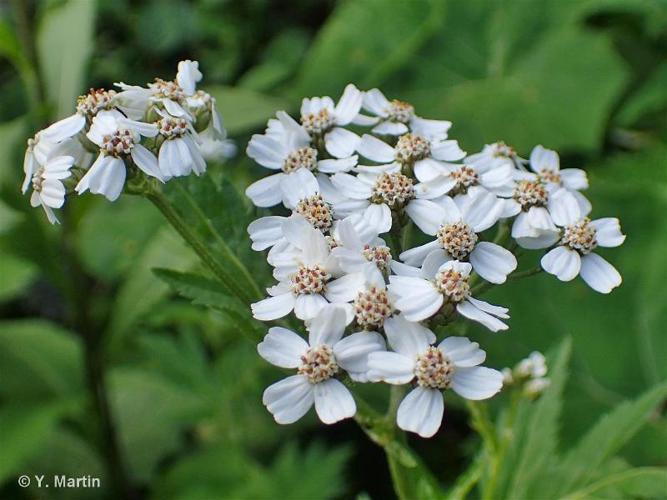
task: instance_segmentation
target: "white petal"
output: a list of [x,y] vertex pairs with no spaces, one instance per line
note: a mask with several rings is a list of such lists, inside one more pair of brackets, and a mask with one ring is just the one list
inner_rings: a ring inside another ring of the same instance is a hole
[[40,137],[52,142],[60,142],[79,133],[84,127],[86,123],[85,116],[76,112],[75,114],[54,123],[45,129],[40,133]]
[[162,175],[158,167],[158,160],[155,155],[141,144],[136,144],[131,151],[131,156],[138,168],[148,175],[162,180]]
[[314,394],[313,387],[305,376],[301,375],[294,375],[271,385],[263,393],[263,403],[272,414],[276,422],[280,424],[290,424],[300,419],[310,408],[313,404],[314,400]]
[[190,95],[194,94],[197,82],[201,80],[203,76],[199,68],[199,64],[197,61],[186,60],[178,62],[178,70],[176,78],[177,83],[183,90],[186,95]]
[[381,140],[367,134],[364,134],[357,148],[358,153],[366,158],[370,159],[379,163],[388,163],[394,160],[395,153],[393,148]]
[[308,169],[299,169],[291,173],[283,175],[281,181],[281,187],[286,207],[294,209],[300,201],[311,197],[315,195],[319,192],[319,187],[318,182],[314,175]]
[[470,302],[466,300],[456,305],[456,308],[459,313],[467,318],[480,323],[492,331],[495,332],[502,330],[507,330],[509,327],[504,323],[495,317],[477,308]]
[[470,192],[462,198],[460,207],[463,219],[475,232],[479,233],[489,228],[495,224],[501,216],[504,206],[503,202],[497,198],[494,194],[484,189],[478,189]]
[[280,188],[280,183],[284,174],[280,173],[265,177],[253,183],[246,189],[245,193],[257,207],[270,207],[276,205],[282,201],[282,192]]
[[493,305],[481,300],[477,299],[473,297],[468,297],[467,301],[471,302],[472,304],[480,310],[502,319],[508,319],[509,317],[508,313],[509,309],[505,307]]
[[532,151],[530,157],[530,166],[532,170],[539,173],[544,170],[550,170],[554,172],[559,172],[559,159],[558,155],[555,151],[547,149],[540,145],[537,145]]
[[362,92],[353,84],[348,84],[345,88],[343,93],[334,110],[335,117],[337,125],[345,125],[351,122],[358,114],[362,106],[363,98]]
[[66,190],[62,182],[57,179],[45,179],[42,183],[42,188],[39,193],[39,197],[43,205],[53,208],[60,208],[63,206],[65,198]]
[[398,256],[402,261],[410,266],[421,266],[425,258],[433,251],[442,248],[437,240],[435,240],[425,244],[405,251]]
[[437,313],[442,306],[444,299],[442,295],[438,292],[430,281],[420,278],[415,278],[407,276],[391,276],[388,288],[391,294],[396,295],[395,307],[402,312],[404,317],[408,320],[414,322],[421,321],[430,317]]
[[371,203],[364,212],[364,218],[371,227],[379,234],[386,233],[391,229],[392,223],[391,209],[385,204],[379,204]]
[[445,210],[437,204],[429,200],[421,199],[415,199],[410,202],[405,209],[407,214],[424,233],[431,235],[435,235],[446,218]]
[[436,142],[431,147],[431,156],[437,160],[446,161],[456,161],[464,158],[466,154],[459,146],[457,141],[453,140],[444,140],[446,141]]
[[581,215],[583,217],[587,216],[592,210],[592,206],[590,202],[583,194],[578,191],[570,191],[578,203]]
[[121,159],[110,156],[100,155],[76,186],[75,190],[80,194],[88,190],[92,193],[97,194],[101,194],[111,201],[115,201],[119,197],[124,185],[126,174],[125,164]]
[[372,132],[378,135],[387,135],[398,136],[407,133],[409,129],[405,124],[391,121],[382,121],[372,129]]
[[363,108],[382,118],[388,117],[388,111],[391,106],[389,101],[379,89],[375,88],[364,92],[363,97]]
[[560,171],[561,180],[563,184],[563,186],[570,190],[582,190],[588,188],[588,181],[586,172],[580,169],[572,168],[567,168]]
[[252,304],[251,307],[254,318],[259,320],[266,321],[274,320],[285,316],[293,310],[295,303],[295,297],[291,292],[267,298]]
[[252,249],[256,251],[261,251],[276,244],[279,240],[283,238],[282,228],[282,224],[286,217],[278,216],[269,216],[260,218],[255,220],[248,226],[247,230],[252,241]]
[[355,151],[361,140],[357,134],[348,130],[339,127],[335,127],[330,131],[326,133],[325,140],[325,146],[328,153],[337,158],[346,158],[351,156]]
[[452,127],[452,122],[443,120],[438,120],[426,119],[414,116],[410,121],[410,127],[412,131],[418,135],[431,139],[446,139],[448,130]]
[[346,325],[346,317],[344,308],[334,305],[330,305],[323,308],[319,315],[313,319],[309,326],[309,342],[310,346],[325,345],[334,346],[343,336]]
[[334,354],[338,365],[347,371],[364,373],[368,371],[368,358],[371,353],[385,350],[386,346],[383,337],[376,332],[359,332],[346,337],[338,342],[334,345]]
[[576,198],[567,190],[562,188],[554,192],[549,194],[548,206],[549,212],[554,223],[560,226],[565,226],[573,224],[582,217]]
[[403,400],[399,406],[397,414],[397,423],[398,427],[404,430],[416,433],[422,437],[427,438],[431,437],[437,432],[441,425],[444,412],[444,399],[442,394],[439,390],[421,387],[417,387],[410,392]]
[[368,358],[368,379],[375,382],[383,382],[397,385],[409,383],[415,377],[414,372],[415,363],[413,358],[394,352],[379,351],[371,353]]
[[351,156],[338,159],[327,159],[319,161],[317,165],[319,172],[331,174],[339,172],[345,172],[349,171],[357,165],[358,159],[358,155],[351,155]]
[[501,284],[505,282],[508,274],[514,271],[517,267],[517,261],[515,256],[508,250],[494,243],[488,242],[479,242],[470,255],[469,259],[475,270],[483,279],[492,283]]
[[478,366],[467,368],[457,368],[452,378],[452,389],[461,396],[470,400],[480,400],[487,399],[499,392],[503,384],[503,374],[497,370]]
[[348,389],[337,379],[330,379],[313,385],[315,408],[319,418],[324,424],[332,424],[344,419],[353,417],[356,412],[356,405],[352,396]]
[[441,196],[449,192],[456,184],[456,180],[448,176],[440,176],[430,181],[417,183],[414,187],[417,198],[426,199],[433,199]]
[[456,367],[470,367],[479,365],[486,359],[486,352],[479,348],[479,343],[470,341],[467,337],[446,337],[437,347],[443,351],[448,358],[454,363]]
[[372,186],[360,180],[359,178],[347,173],[337,173],[331,177],[332,184],[341,191],[346,196],[353,199],[366,200],[372,195]]
[[263,166],[272,169],[281,169],[283,165],[284,160],[287,153],[284,148],[275,138],[264,135],[254,134],[251,139],[246,151],[249,156]]
[[594,253],[582,257],[582,260],[580,273],[583,280],[594,290],[601,293],[609,293],[615,288],[621,284],[622,278],[618,271],[609,263],[605,259]]
[[306,341],[293,331],[280,327],[272,327],[262,341],[258,344],[257,349],[260,356],[274,365],[283,368],[296,368],[300,365],[301,361],[300,357],[305,353],[308,348]]
[[425,159],[416,161],[414,167],[415,177],[421,182],[429,182],[441,176],[449,176],[451,170],[444,164],[431,158],[425,158]]
[[348,274],[331,281],[327,284],[327,288],[325,294],[328,300],[333,303],[348,302],[354,299],[365,285],[365,279],[363,274],[359,272],[356,273]]
[[620,223],[617,218],[603,218],[594,220],[590,224],[596,231],[596,239],[599,246],[604,247],[616,247],[621,245],[627,237],[621,233]]
[[394,351],[410,359],[425,351],[428,346],[436,341],[435,336],[432,331],[418,323],[410,322],[401,315],[397,316],[393,316],[385,320],[384,327],[389,344]]
[[326,299],[321,294],[303,294],[296,297],[294,309],[295,316],[301,320],[308,321],[318,316],[326,307],[328,303]]
[[541,267],[547,272],[556,276],[560,281],[569,281],[575,278],[579,273],[581,266],[581,259],[579,253],[563,246],[558,246],[550,251],[541,258]]
[[430,252],[426,257],[421,267],[421,277],[427,279],[433,279],[444,264],[451,259],[443,249],[437,249]]

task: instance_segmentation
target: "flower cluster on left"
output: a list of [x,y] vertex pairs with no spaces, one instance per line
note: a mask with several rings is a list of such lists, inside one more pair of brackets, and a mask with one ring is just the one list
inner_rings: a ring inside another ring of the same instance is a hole
[[53,210],[63,207],[67,194],[82,194],[87,191],[105,196],[110,201],[116,200],[123,191],[142,190],[149,183],[163,183],[172,178],[192,174],[199,175],[205,171],[207,159],[229,156],[233,151],[233,145],[228,141],[213,96],[195,87],[202,77],[196,61],[185,60],[179,63],[176,78],[168,82],[159,78],[143,87],[117,83],[118,90],[90,89],[89,93],[78,98],[75,113],[38,132],[28,143],[24,161],[25,177],[22,188],[24,194],[32,187],[31,205],[42,206],[51,224],[59,222]]

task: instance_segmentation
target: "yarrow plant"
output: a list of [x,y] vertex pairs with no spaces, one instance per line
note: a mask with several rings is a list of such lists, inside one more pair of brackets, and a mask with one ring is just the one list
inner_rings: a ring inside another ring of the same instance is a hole
[[[93,89],[77,101],[75,113],[39,132],[29,142],[25,157],[23,193],[32,188],[31,205],[42,206],[52,223],[67,197],[92,192],[114,202],[122,193],[141,194],[152,200],[222,283],[249,307],[255,320],[274,322],[257,348],[261,358],[292,373],[265,389],[262,401],[277,423],[288,424],[299,420],[314,406],[318,418],[327,425],[354,416],[371,438],[390,450],[389,441],[397,443],[394,428],[431,438],[442,426],[445,399],[452,392],[471,402],[491,398],[507,386],[520,387],[523,395],[535,399],[548,385],[544,357],[537,352],[504,372],[485,366],[484,332],[474,341],[456,334],[453,322],[481,324],[489,333],[512,330],[509,309],[480,299],[488,288],[544,271],[565,282],[578,276],[596,292],[607,294],[622,283],[619,272],[596,252],[598,248],[619,246],[625,241],[617,218],[591,218],[592,205],[583,193],[589,184],[584,170],[561,167],[558,154],[538,144],[525,159],[503,141],[485,145],[481,151],[468,155],[449,135],[452,122],[419,117],[410,103],[389,99],[378,89],[362,91],[350,83],[337,101],[328,96],[304,98],[297,119],[280,110],[270,119],[263,134],[252,135],[246,154],[271,173],[248,186],[245,193],[256,207],[277,211],[254,220],[248,228],[252,249],[264,254],[276,280],[259,300],[235,280],[234,272],[250,274],[230,252],[228,263],[221,265],[161,193],[161,186],[176,177],[204,174],[208,158],[229,156],[233,152],[212,96],[196,88],[202,77],[197,61],[181,61],[175,80],[158,79],[144,87],[119,83],[116,90]],[[386,416],[380,416],[359,396],[359,384],[390,384],[392,388]],[[536,252],[541,266],[528,269],[525,264],[527,251]]]

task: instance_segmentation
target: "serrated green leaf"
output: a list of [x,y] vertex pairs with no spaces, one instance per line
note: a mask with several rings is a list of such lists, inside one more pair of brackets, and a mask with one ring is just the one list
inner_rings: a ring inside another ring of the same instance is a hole
[[610,475],[597,481],[590,485],[566,496],[561,500],[581,500],[595,498],[606,498],[603,496],[596,496],[603,490],[611,487],[624,490],[627,494],[622,498],[634,498],[638,497],[657,498],[664,498],[667,484],[667,468],[649,467],[641,467]]
[[38,30],[37,43],[38,56],[44,78],[47,83],[46,88],[49,98],[56,107],[56,116],[61,118],[74,112],[76,104],[76,97],[84,92],[86,67],[94,45],[93,39],[96,7],[96,3],[88,0],[69,0],[63,4],[47,10],[42,19]]
[[579,442],[576,447],[565,456],[560,466],[563,479],[557,485],[556,491],[561,495],[582,487],[588,482],[591,474],[595,473],[604,462],[611,457],[642,428],[655,409],[667,396],[667,383],[663,383],[651,389],[635,400],[625,402],[603,417],[598,422]]
[[509,469],[513,480],[504,498],[528,498],[527,492],[534,486],[533,481],[542,474],[556,453],[560,418],[562,406],[562,395],[568,374],[568,363],[571,351],[571,341],[569,337],[561,342],[553,356],[549,356],[548,361],[551,383],[549,387],[540,398],[530,409],[525,422],[517,422],[515,428],[519,434],[514,438],[520,449],[515,462],[507,461],[502,465]]

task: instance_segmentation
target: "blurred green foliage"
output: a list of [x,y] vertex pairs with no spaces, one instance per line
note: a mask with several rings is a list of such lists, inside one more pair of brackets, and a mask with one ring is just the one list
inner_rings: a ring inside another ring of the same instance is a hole
[[[664,292],[667,269],[667,7],[663,0],[245,0],[157,1],[19,0],[0,6],[0,484],[5,498],[33,498],[37,494],[16,487],[18,474],[51,473],[105,475],[107,449],[100,438],[84,375],[91,335],[104,339],[103,359],[113,418],[136,496],[151,498],[348,498],[367,491],[374,499],[392,496],[382,455],[352,423],[325,430],[310,418],[292,427],[278,427],[261,405],[261,391],[279,374],[256,355],[254,343],[264,332],[208,278],[195,257],[146,201],[126,197],[113,205],[96,197],[69,200],[62,226],[53,228],[19,193],[24,141],[45,123],[73,112],[74,98],[88,87],[108,86],[115,81],[141,84],[157,76],[171,79],[179,58],[198,59],[240,153],[232,162],[212,166],[205,180],[175,182],[167,195],[182,205],[190,194],[232,250],[263,286],[271,282],[268,270],[252,261],[244,227],[254,214],[239,192],[262,172],[242,155],[246,141],[278,109],[297,110],[303,95],[338,95],[350,80],[362,88],[381,86],[387,95],[412,102],[422,116],[453,120],[452,134],[471,153],[500,138],[517,147],[524,157],[536,143],[561,150],[561,164],[588,170],[595,216],[618,216],[628,237],[624,246],[608,255],[624,276],[624,285],[610,296],[600,296],[578,282],[565,285],[544,275],[509,284],[491,296],[512,310],[511,331],[496,335],[473,329],[468,332],[488,350],[490,366],[510,366],[534,349],[547,350],[568,336],[573,340],[569,378],[562,359],[560,380],[545,398],[520,410],[523,433],[514,440],[500,479],[506,498],[558,497],[578,489],[586,497],[656,498],[664,477],[648,467],[667,464],[667,421],[657,410],[667,378],[667,303]],[[438,479],[450,485],[469,462],[474,437],[459,399],[449,398],[448,421],[436,439],[412,442]],[[617,482],[586,491],[595,479],[582,471],[619,478]],[[47,498],[73,498],[71,491],[50,491]],[[82,498],[100,498],[99,490],[74,492]],[[631,465],[644,467],[638,476],[627,473]],[[493,402],[498,408],[508,403],[503,395]],[[102,481],[107,494],[114,486]]]

